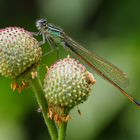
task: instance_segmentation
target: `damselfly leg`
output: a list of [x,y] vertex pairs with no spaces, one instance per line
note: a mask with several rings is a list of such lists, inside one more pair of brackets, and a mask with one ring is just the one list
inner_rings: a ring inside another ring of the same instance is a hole
[[50,51],[44,54],[43,53],[43,57],[44,57],[50,54],[55,51],[55,49],[51,49]]

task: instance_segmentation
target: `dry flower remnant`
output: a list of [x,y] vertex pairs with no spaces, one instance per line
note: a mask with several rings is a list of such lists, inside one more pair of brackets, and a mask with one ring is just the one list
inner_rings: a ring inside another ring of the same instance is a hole
[[[0,32],[0,71],[1,75],[14,79],[20,76],[29,68],[37,63],[41,59],[42,53],[41,47],[39,47],[38,41],[31,35],[33,34],[29,32],[22,28],[18,27],[6,27],[8,28],[1,29]],[[12,89],[14,90],[19,86],[14,83]],[[22,81],[22,87],[19,87],[18,91],[19,90],[25,86]]]
[[67,115],[65,115],[64,110],[69,110],[75,106],[86,101],[91,92],[92,86],[96,82],[92,74],[88,72],[84,66],[74,59],[69,57],[59,61],[52,65],[48,71],[44,80],[44,86],[45,96],[47,100],[49,108],[48,111],[48,115],[50,118],[55,120],[58,124],[62,121],[63,122],[68,121],[71,117]]

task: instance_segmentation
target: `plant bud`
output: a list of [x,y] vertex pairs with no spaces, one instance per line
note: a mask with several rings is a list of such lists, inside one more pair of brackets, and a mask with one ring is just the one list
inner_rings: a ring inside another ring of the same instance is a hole
[[4,29],[1,29],[0,32],[0,74],[6,77],[13,78],[13,79],[19,76],[23,73],[29,68],[34,65],[40,60],[42,55],[42,51],[37,40],[31,35],[33,34],[29,32],[22,28],[18,27],[8,27]]
[[51,111],[55,114],[61,114],[57,112],[58,108],[65,109],[65,108],[70,109],[79,104],[82,103],[87,100],[87,99],[90,94],[92,85],[95,83],[95,80],[92,74],[88,72],[84,66],[74,59],[68,57],[64,59],[57,62],[53,65],[51,66],[46,75],[44,82],[44,86],[45,96],[48,102],[48,104],[51,109],[48,111],[53,110]]

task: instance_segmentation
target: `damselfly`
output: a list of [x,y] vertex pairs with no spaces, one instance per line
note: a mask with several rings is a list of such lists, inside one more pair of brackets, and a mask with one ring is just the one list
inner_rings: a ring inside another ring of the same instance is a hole
[[126,74],[121,70],[111,63],[92,52],[89,51],[83,47],[78,43],[71,38],[60,28],[52,24],[48,23],[46,19],[41,19],[36,21],[36,26],[39,32],[38,31],[37,35],[42,35],[43,39],[44,40],[40,43],[43,44],[47,42],[52,47],[61,45],[62,46],[66,49],[72,52],[82,60],[93,70],[103,78],[109,82],[119,90],[132,102],[138,107],[140,108],[140,104],[136,101],[135,102],[134,98],[129,95],[122,89],[128,85],[128,79]]

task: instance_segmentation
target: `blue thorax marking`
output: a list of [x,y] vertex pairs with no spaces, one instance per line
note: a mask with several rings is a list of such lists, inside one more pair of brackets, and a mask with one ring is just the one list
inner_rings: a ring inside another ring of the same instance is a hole
[[50,33],[51,34],[54,36],[58,37],[62,37],[61,36],[63,32],[64,31],[60,28],[52,24],[48,24],[48,30]]

